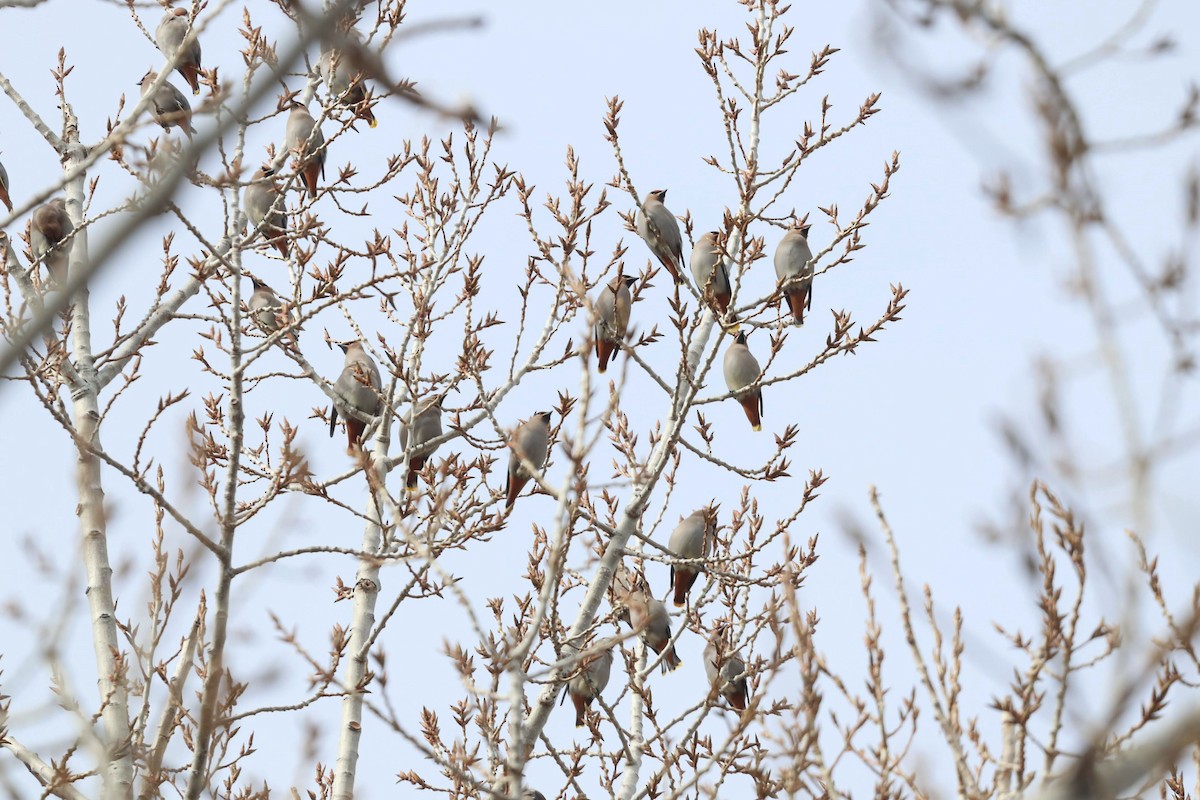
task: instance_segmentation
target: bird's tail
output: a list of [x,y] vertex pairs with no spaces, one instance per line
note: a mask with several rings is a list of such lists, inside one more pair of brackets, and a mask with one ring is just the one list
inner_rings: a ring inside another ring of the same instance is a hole
[[183,64],[178,67],[181,74],[192,90],[193,96],[197,96],[200,94],[199,75],[199,70],[197,66],[192,64]]
[[426,460],[425,456],[410,458],[408,467],[408,471],[406,481],[406,490],[411,493],[417,491],[419,473],[424,467]]
[[761,431],[761,401],[759,392],[754,392],[739,399],[747,417],[751,424],[754,431]]

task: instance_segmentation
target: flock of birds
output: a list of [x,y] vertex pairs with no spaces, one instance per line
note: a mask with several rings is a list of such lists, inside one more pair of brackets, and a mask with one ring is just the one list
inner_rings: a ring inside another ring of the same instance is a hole
[[[330,436],[335,433],[340,405],[351,452],[360,452],[368,423],[382,411],[380,371],[361,341],[339,342],[346,362],[333,387],[340,400],[330,411]],[[639,632],[660,660],[664,674],[681,663],[671,642],[670,618],[664,604],[652,595],[644,579],[621,568],[612,587],[621,618]],[[670,569],[674,603],[682,608],[708,554],[717,528],[717,507],[711,504],[682,519],[670,537],[668,548],[679,561]],[[801,219],[788,230],[773,255],[779,293],[798,325],[811,305],[813,258],[807,239],[809,225]],[[732,333],[739,327],[729,308],[732,297],[722,234],[713,230],[699,236],[690,258],[690,271],[703,300]],[[537,412],[512,431],[505,493],[507,514],[530,479],[544,468],[550,447],[551,412]],[[64,286],[73,225],[62,197],[38,207],[31,216],[29,242],[34,259],[45,265],[51,285]],[[596,317],[593,342],[601,374],[625,343],[630,320],[631,288],[636,278],[619,273],[592,299]],[[650,191],[635,218],[636,231],[677,284],[684,282],[682,234],[676,217],[664,205],[667,189]],[[289,253],[288,226],[284,195],[271,166],[263,166],[244,190],[243,205],[249,222],[285,260]],[[291,102],[284,143],[310,197],[315,198],[323,175],[327,148],[319,126],[304,104]],[[739,332],[724,354],[723,371],[730,394],[739,401],[754,431],[762,430],[761,366],[748,347],[745,332]],[[415,402],[410,423],[400,427],[400,443],[410,454],[405,488],[415,492],[421,472],[434,449],[428,445],[442,435],[442,394]],[[745,660],[729,645],[723,624],[719,622],[703,656],[709,682],[734,709],[745,711],[748,695]],[[184,46],[191,26],[186,9],[169,9],[156,30],[155,41],[196,95],[200,93],[201,49],[195,36]],[[326,49],[317,68],[336,102],[375,128],[370,92],[349,61],[334,49]],[[613,661],[612,647],[586,650],[565,691],[575,705],[577,725],[585,725],[587,709],[608,683]],[[191,106],[182,92],[151,69],[140,81],[143,96],[152,94],[148,111],[164,129],[179,128],[191,138]],[[296,318],[269,286],[252,278],[254,290],[246,305],[251,321],[269,335],[291,326]],[[0,200],[12,211],[7,173],[0,163]],[[526,798],[545,798],[531,789]]]

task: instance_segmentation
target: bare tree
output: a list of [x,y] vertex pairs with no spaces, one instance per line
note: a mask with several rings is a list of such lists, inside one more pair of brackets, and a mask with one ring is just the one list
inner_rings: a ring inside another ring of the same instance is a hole
[[[130,22],[166,59],[143,79],[138,102],[114,108],[102,141],[84,142],[72,100],[87,90],[64,51],[54,69],[61,118],[47,121],[3,73],[0,86],[64,167],[40,189],[8,185],[3,361],[9,392],[53,421],[74,450],[81,543],[76,560],[27,554],[49,584],[84,580],[98,692],[71,682],[62,621],[76,609],[22,608],[18,617],[42,642],[36,653],[6,653],[6,665],[51,686],[58,706],[45,712],[16,692],[0,701],[1,778],[12,794],[74,798],[269,797],[283,770],[295,766],[292,795],[343,799],[366,794],[364,764],[415,792],[467,797],[845,796],[870,781],[878,796],[929,796],[932,784],[911,763],[919,710],[929,708],[961,796],[1022,793],[1055,771],[1071,676],[1121,651],[1117,627],[1084,617],[1083,529],[1066,505],[1040,485],[1032,497],[1044,626],[1038,637],[1007,634],[1029,663],[997,706],[1001,725],[983,734],[960,703],[961,617],[948,637],[927,593],[933,652],[920,648],[894,536],[874,494],[918,685],[904,695],[889,688],[870,572],[862,565],[870,681],[856,691],[815,643],[819,616],[796,595],[818,555],[817,540],[797,533],[826,476],[790,474],[799,431],[786,412],[810,373],[874,340],[903,312],[906,290],[880,285],[878,305],[861,325],[845,309],[822,315],[822,276],[859,258],[867,221],[889,194],[900,156],[890,154],[856,210],[796,208],[796,186],[807,159],[875,117],[877,93],[844,115],[818,89],[836,48],[795,60],[790,8],[771,0],[745,1],[746,27],[735,36],[700,30],[697,80],[711,83],[725,147],[702,160],[726,185],[722,219],[694,220],[686,198],[647,185],[622,152],[621,115],[653,113],[611,97],[599,112],[613,161],[598,180],[567,145],[563,188],[543,193],[497,154],[501,123],[429,95],[393,71],[395,42],[478,24],[469,18],[414,25],[402,0],[276,3],[240,16],[242,75],[236,82],[202,59],[225,42],[205,35],[229,3],[128,10]],[[290,663],[266,666],[258,637],[239,638],[249,591],[295,592],[297,565],[316,564],[334,589],[336,623],[316,639],[303,611],[270,620]],[[1076,774],[1117,794],[1178,752],[1189,726],[1127,760],[1107,759],[1158,715],[1153,704],[1119,735],[1096,745]],[[162,229],[161,266],[153,290],[101,309],[88,292],[98,275],[129,259],[128,241]],[[1186,680],[1172,665],[1191,649],[1194,614],[1174,620],[1143,547],[1143,570],[1175,636],[1148,660],[1159,704]],[[372,160],[358,142],[395,106],[447,129]],[[287,735],[302,743],[293,765],[259,764],[260,741]],[[149,574],[118,569],[109,545],[133,536]],[[505,573],[491,562],[495,539],[527,552],[523,575]],[[415,647],[404,625],[422,617],[440,620],[440,647]],[[122,524],[105,498],[136,499],[153,529]],[[697,509],[680,486],[715,474],[723,488]],[[567,696],[580,726],[573,741],[547,724]],[[747,462],[738,443],[761,426],[767,454]],[[333,731],[299,730],[316,708],[340,720]],[[496,597],[462,579],[467,564],[502,588]],[[499,226],[510,249],[483,256],[487,226]],[[801,320],[828,333],[811,353],[799,339]],[[766,493],[788,500],[788,512],[771,519],[759,509]],[[265,35],[258,14],[288,23],[282,44]],[[34,714],[53,718],[54,734],[33,745]],[[1070,567],[1076,601],[1064,608],[1060,568]],[[299,545],[278,530],[319,526]],[[333,443],[305,444],[305,435],[328,426]],[[188,439],[182,464],[169,459],[181,430]],[[204,92],[192,108],[177,74]],[[1042,770],[1027,766],[1033,746],[1046,753]],[[112,316],[111,333],[91,324],[93,314]],[[403,753],[381,767],[367,752]],[[193,212],[199,196],[220,214]],[[352,579],[330,577],[351,562]],[[277,681],[277,669],[308,681]]]

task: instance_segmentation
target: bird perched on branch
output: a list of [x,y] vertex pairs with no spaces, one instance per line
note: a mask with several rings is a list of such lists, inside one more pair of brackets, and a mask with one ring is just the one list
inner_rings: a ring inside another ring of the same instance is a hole
[[748,695],[748,687],[745,662],[729,641],[727,623],[721,622],[715,627],[713,637],[706,646],[703,658],[708,681],[735,710],[744,711],[747,705]]
[[647,244],[654,255],[667,269],[676,283],[683,282],[682,238],[677,220],[671,212],[663,205],[668,189],[657,189],[649,192],[636,216],[635,225],[638,234]]
[[[609,648],[586,657],[578,663],[576,672],[567,683],[563,695],[563,699],[570,696],[576,711],[576,727],[584,726],[586,718],[586,710],[601,693],[609,682],[613,660],[613,651]],[[569,645],[565,649],[566,654],[573,655],[578,652]]]
[[[718,241],[721,232],[711,231],[703,234],[698,238],[690,258],[690,268],[700,294],[721,320],[727,317],[732,296],[732,292],[723,251]],[[736,332],[738,328],[736,321],[730,318],[731,332]]]
[[[345,407],[362,415],[373,417],[378,413],[381,402],[380,393],[382,387],[380,371],[360,340],[337,343],[345,354],[345,365],[333,387]],[[366,428],[366,422],[351,414],[344,414],[348,441],[348,451],[352,453],[361,451],[361,440]],[[335,403],[330,414],[330,437],[335,433],[339,404]]]
[[293,163],[301,173],[310,197],[315,198],[317,193],[318,178],[324,179],[324,167],[326,159],[325,139],[315,120],[304,105],[293,101],[285,130],[285,148],[293,153]]
[[152,117],[164,130],[169,130],[173,127],[178,127],[191,139],[195,132],[191,124],[192,110],[187,97],[166,79],[156,88],[152,87],[159,75],[152,68],[138,81],[143,97],[150,95],[149,109]]
[[511,451],[506,484],[506,511],[511,510],[518,496],[532,475],[522,463],[522,459],[529,462],[537,471],[543,469],[548,456],[551,412],[537,412],[528,420],[519,425],[510,437],[509,444]]
[[[703,559],[708,556],[716,526],[717,506],[710,504],[683,518],[671,534],[667,548],[679,559]],[[686,604],[687,596],[697,577],[703,568],[703,564],[677,564],[671,566],[671,582],[674,594],[673,599],[675,607],[682,607]]]
[[189,30],[188,12],[182,8],[174,8],[167,11],[157,28],[155,34],[155,44],[168,59],[176,59],[175,68],[188,84],[192,90],[193,95],[200,95],[199,79],[201,70],[201,49],[198,39],[194,39],[186,49],[180,52],[181,45]]
[[742,406],[754,431],[760,431],[763,407],[761,387],[748,388],[761,378],[761,368],[758,361],[748,349],[746,334],[743,332],[738,334],[735,340],[726,351],[723,362],[724,376],[729,390]]
[[34,211],[30,224],[30,244],[34,258],[44,262],[51,284],[60,287],[67,283],[70,246],[67,241],[74,231],[74,226],[68,214],[65,198],[57,198],[40,206]]
[[287,235],[287,217],[281,189],[274,177],[274,170],[268,165],[264,165],[256,172],[255,177],[247,186],[243,195],[243,205],[249,221],[255,228],[260,228],[267,239],[280,253],[283,258],[287,259],[289,250]]
[[446,393],[441,393],[418,404],[414,402],[414,414],[411,425],[411,440],[408,425],[402,426],[399,435],[400,448],[411,449],[406,482],[407,491],[412,492],[416,491],[419,474],[436,448],[421,452],[428,442],[442,435],[442,408]]
[[343,51],[332,49],[325,49],[317,64],[318,71],[330,94],[337,98],[340,106],[352,110],[357,118],[364,119],[372,129],[378,126],[371,107],[371,94],[364,81],[360,70],[355,67],[351,59]]
[[[252,277],[251,279],[254,290],[247,304],[250,318],[258,328],[269,336],[290,322],[294,323],[298,321],[298,316],[294,308],[285,315],[283,302],[269,285],[263,283]],[[294,336],[290,338],[295,341]]]
[[13,209],[9,193],[9,179],[8,174],[1,162],[0,164],[0,199],[11,213]]
[[814,271],[812,263],[813,255],[807,240],[807,235],[811,226],[805,222],[797,221],[793,227],[788,230],[776,250],[774,257],[774,264],[779,284],[779,289],[786,301],[792,316],[797,324],[803,324],[804,312],[811,307],[811,287]]
[[666,607],[643,588],[638,588],[621,596],[619,600],[628,614],[628,620],[634,631],[640,632],[647,645],[658,655],[662,656],[661,667],[663,674],[680,667],[681,662],[671,642],[670,619]]
[[595,302],[597,321],[594,331],[595,346],[598,360],[598,372],[605,373],[609,361],[619,349],[627,334],[631,308],[631,297],[630,288],[636,281],[635,277],[618,274],[601,291]]

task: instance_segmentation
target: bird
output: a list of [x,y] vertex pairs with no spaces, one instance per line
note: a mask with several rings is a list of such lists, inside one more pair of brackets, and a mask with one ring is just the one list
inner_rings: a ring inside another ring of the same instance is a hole
[[201,49],[198,39],[194,39],[185,51],[179,53],[180,48],[189,30],[188,12],[182,8],[174,8],[167,11],[157,28],[155,34],[155,43],[168,59],[177,59],[175,68],[192,89],[193,95],[200,95],[199,77],[201,70]]
[[706,674],[710,683],[725,700],[736,710],[744,711],[747,705],[748,691],[745,662],[741,656],[732,646],[728,640],[726,623],[719,623],[714,630],[714,637],[708,642],[703,655]]
[[280,187],[274,177],[274,170],[268,165],[264,165],[256,173],[255,177],[244,190],[243,203],[249,221],[256,228],[260,227],[270,243],[279,251],[283,258],[287,259],[289,250],[287,235],[287,217]]
[[[716,524],[716,505],[710,505],[697,510],[681,520],[672,533],[667,548],[679,559],[703,559],[708,556]],[[687,596],[699,573],[703,568],[702,563],[672,565],[671,570],[671,581],[674,592],[674,605],[681,608],[685,605]]]
[[645,201],[636,216],[635,225],[638,234],[647,244],[651,251],[668,270],[676,283],[682,282],[682,239],[678,223],[674,216],[663,204],[668,189],[657,189],[649,192]]
[[399,435],[400,448],[410,449],[406,482],[406,490],[412,492],[416,491],[419,472],[423,469],[427,460],[435,452],[436,447],[423,450],[428,442],[442,435],[442,408],[446,393],[441,393],[419,404],[415,403],[411,425],[412,436],[410,442],[408,425],[402,426]]
[[68,268],[70,245],[64,243],[74,231],[74,226],[67,212],[65,198],[57,198],[38,207],[33,214],[30,227],[30,244],[34,258],[45,263],[51,282],[59,287],[65,285],[68,275]]
[[293,102],[285,131],[285,148],[293,152],[293,162],[303,174],[303,180],[311,198],[316,198],[318,177],[323,179],[326,156],[324,137],[311,114],[305,106],[297,102]]
[[271,287],[251,277],[254,290],[248,302],[249,316],[259,329],[268,335],[277,331],[289,322],[294,324],[297,320],[297,315],[294,309],[288,314],[284,314],[284,304]]
[[751,424],[754,431],[760,431],[763,407],[761,387],[746,388],[758,381],[761,376],[761,368],[758,361],[749,350],[745,332],[740,332],[724,354],[723,369],[727,387],[742,406]]
[[506,511],[511,510],[518,496],[532,475],[522,463],[522,459],[527,460],[536,470],[542,470],[548,457],[551,412],[540,411],[536,413],[528,420],[519,425],[510,437],[509,444],[511,451],[506,483]]
[[[614,659],[612,649],[608,648],[584,658],[578,662],[575,674],[568,680],[563,695],[564,700],[569,694],[576,711],[576,727],[583,727],[586,719],[586,710],[601,693],[608,684]],[[574,655],[574,648],[568,645],[568,652]]]
[[792,316],[797,324],[803,324],[804,312],[811,307],[811,287],[814,271],[811,263],[813,255],[807,240],[807,235],[811,226],[805,222],[798,221],[787,232],[776,249],[774,257],[774,265],[779,284],[780,291],[787,302]]
[[[345,365],[334,386],[335,391],[343,403],[351,409],[367,416],[376,416],[381,403],[380,394],[382,385],[380,373],[374,361],[366,351],[361,340],[337,343],[345,354]],[[366,428],[366,423],[350,415],[344,415],[348,439],[348,452],[361,451],[361,440]],[[338,406],[336,402],[331,410],[330,437],[335,433]]]
[[600,293],[595,302],[597,321],[594,332],[595,346],[599,363],[598,368],[599,373],[605,373],[609,361],[617,352],[627,333],[630,314],[631,300],[630,288],[636,281],[635,277],[618,274]]
[[5,205],[11,214],[13,208],[9,193],[9,181],[8,174],[2,163],[0,163],[0,199]]
[[[722,249],[718,243],[719,231],[710,231],[701,235],[692,251],[690,259],[690,269],[702,297],[717,312],[718,318],[723,319],[728,315],[732,297],[731,286]],[[734,324],[731,329],[736,331],[738,325]]]
[[356,117],[364,120],[374,129],[378,124],[371,107],[371,96],[359,72],[353,69],[350,59],[343,52],[328,48],[322,54],[317,64],[318,71],[330,94],[337,98],[342,107],[353,110]]
[[191,139],[195,131],[191,124],[192,112],[190,104],[185,95],[166,79],[156,89],[152,87],[159,75],[151,68],[139,81],[142,97],[146,96],[152,92],[149,108],[152,118],[165,130],[169,130],[173,127],[179,127]]
[[661,669],[664,674],[679,667],[682,663],[671,643],[670,619],[666,607],[644,589],[637,589],[624,596],[623,603],[628,611],[629,621],[633,629],[641,633],[647,645],[658,655],[662,656]]

